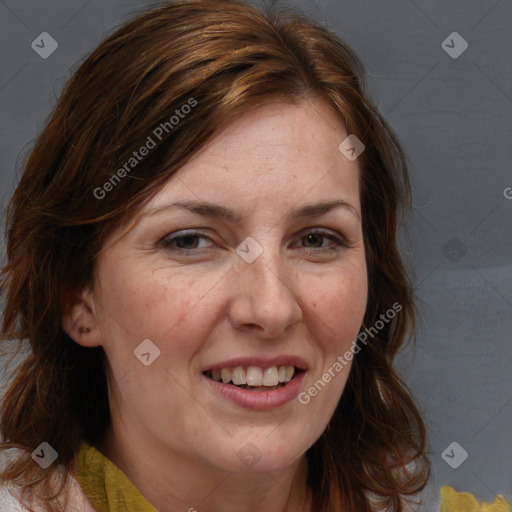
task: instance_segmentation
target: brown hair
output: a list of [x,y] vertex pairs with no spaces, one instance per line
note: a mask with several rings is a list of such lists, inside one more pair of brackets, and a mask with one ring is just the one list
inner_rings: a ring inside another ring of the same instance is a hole
[[[361,169],[361,203],[369,285],[368,303],[362,328],[374,325],[395,302],[403,307],[399,315],[385,325],[355,358],[344,393],[325,432],[308,451],[308,476],[316,512],[372,511],[372,495],[387,510],[402,511],[402,498],[423,489],[429,473],[424,423],[407,389],[392,367],[393,358],[414,328],[415,311],[410,283],[397,247],[397,231],[401,207],[411,202],[405,155],[391,129],[365,95],[362,65],[349,47],[331,32],[300,14],[274,8],[260,11],[237,0],[193,0],[164,4],[131,20],[100,44],[71,77],[30,154],[18,186],[7,209],[7,263],[2,272],[2,290],[5,301],[2,340],[29,340],[30,352],[18,367],[3,400],[1,427],[5,447],[18,446],[31,451],[45,440],[55,448],[68,471],[82,440],[98,445],[110,420],[103,350],[79,346],[62,330],[63,289],[78,289],[92,282],[95,258],[112,232],[132,218],[166,181],[236,116],[275,98],[295,104],[309,98],[324,98],[345,119],[347,131],[362,140],[367,148],[359,158]],[[51,509],[50,479],[56,465],[42,471],[27,455],[10,465],[1,475],[27,491],[39,489]],[[114,184],[112,176],[154,130],[184,104],[195,105],[142,161]],[[98,191],[110,181],[106,195]]]

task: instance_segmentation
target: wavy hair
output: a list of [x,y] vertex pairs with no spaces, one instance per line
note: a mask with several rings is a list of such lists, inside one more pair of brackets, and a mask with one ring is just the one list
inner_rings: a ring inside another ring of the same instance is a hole
[[[364,67],[351,49],[335,34],[303,15],[282,7],[258,9],[237,0],[187,0],[164,4],[143,13],[120,27],[97,47],[72,74],[27,159],[17,187],[6,211],[7,261],[1,272],[1,289],[5,303],[1,335],[4,346],[11,340],[29,343],[29,351],[17,367],[4,397],[0,426],[4,448],[16,446],[31,451],[45,440],[56,449],[68,476],[82,439],[95,446],[100,443],[110,419],[103,349],[78,346],[62,329],[63,290],[80,288],[92,282],[96,257],[110,234],[132,218],[169,178],[235,117],[276,99],[296,104],[311,98],[324,98],[345,121],[347,132],[356,135],[367,146],[360,158],[360,190],[369,290],[363,328],[374,325],[395,302],[402,306],[401,313],[383,327],[353,361],[346,387],[325,432],[307,452],[309,481],[315,512],[372,511],[377,506],[396,512],[402,511],[404,497],[414,495],[426,485],[430,466],[426,452],[426,429],[409,391],[393,368],[393,359],[415,328],[415,310],[412,286],[398,248],[397,233],[401,217],[411,203],[406,156],[392,130],[369,99],[364,86]],[[56,467],[41,470],[26,453],[11,463],[0,475],[47,504],[47,510],[59,510],[54,486]],[[105,194],[98,191],[156,128],[192,98],[197,103],[155,148]]]

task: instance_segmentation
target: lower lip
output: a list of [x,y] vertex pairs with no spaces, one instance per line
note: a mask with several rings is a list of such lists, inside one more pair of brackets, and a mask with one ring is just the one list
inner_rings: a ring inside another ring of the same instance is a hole
[[208,377],[203,375],[207,382],[213,390],[224,398],[237,405],[246,408],[256,410],[267,410],[276,408],[282,406],[296,398],[300,390],[305,372],[301,372],[283,387],[275,390],[265,391],[251,391],[242,389],[232,385],[216,381]]

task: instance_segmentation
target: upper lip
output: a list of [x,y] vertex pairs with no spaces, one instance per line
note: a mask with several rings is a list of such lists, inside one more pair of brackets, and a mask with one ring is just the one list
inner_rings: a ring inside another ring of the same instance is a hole
[[292,355],[279,355],[271,358],[265,357],[239,357],[212,364],[202,369],[203,372],[214,370],[220,370],[223,368],[233,368],[239,366],[246,367],[253,366],[263,368],[269,368],[275,366],[293,366],[301,370],[307,370],[307,363],[300,357]]

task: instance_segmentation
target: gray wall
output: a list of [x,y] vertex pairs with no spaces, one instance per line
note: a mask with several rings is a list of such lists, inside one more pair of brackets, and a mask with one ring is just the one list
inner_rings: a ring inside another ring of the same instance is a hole
[[[438,510],[439,486],[449,484],[491,502],[499,492],[512,501],[512,276],[512,146],[511,142],[512,120],[512,1],[494,1],[330,0],[297,0],[291,3],[326,23],[354,48],[367,66],[372,97],[396,131],[410,157],[415,208],[410,220],[410,249],[407,257],[415,269],[418,303],[423,321],[414,350],[409,349],[399,358],[400,367],[427,418],[434,470],[424,510]],[[0,79],[1,123],[1,191],[3,207],[14,189],[16,165],[41,127],[71,69],[124,19],[149,1],[91,0],[60,2],[56,0],[5,0],[0,2],[2,75]],[[41,32],[47,32],[59,43],[56,51],[44,60],[30,45]],[[469,44],[460,56],[465,44],[451,33],[456,32]],[[463,453],[461,446],[469,456],[456,470]],[[453,441],[461,445],[443,452]]]

